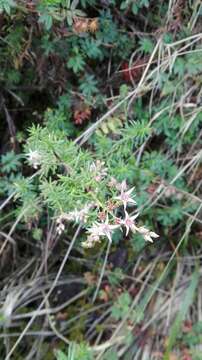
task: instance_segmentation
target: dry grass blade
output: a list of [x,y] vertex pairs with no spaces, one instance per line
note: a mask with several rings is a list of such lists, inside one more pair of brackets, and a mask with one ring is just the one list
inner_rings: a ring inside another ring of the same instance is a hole
[[25,327],[21,334],[10,351],[9,352],[6,357],[5,360],[9,360],[11,356],[19,344],[30,327],[33,323],[37,315],[37,312],[41,310],[44,305],[49,298],[49,297],[57,284],[65,265],[71,251],[74,245],[81,228],[81,226],[79,226],[76,231],[74,236],[66,253],[63,260],[61,265],[53,282],[48,292],[45,296],[43,300],[39,306],[36,312],[32,317]]

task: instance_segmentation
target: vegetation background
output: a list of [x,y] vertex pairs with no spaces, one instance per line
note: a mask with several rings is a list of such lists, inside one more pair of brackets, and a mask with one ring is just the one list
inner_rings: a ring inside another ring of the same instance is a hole
[[[0,251],[0,359],[101,360],[198,360],[202,359],[202,256],[201,252],[202,230],[202,5],[199,0],[0,0]],[[129,192],[133,188],[127,210],[133,219],[139,214],[139,219],[120,231],[120,227],[127,213],[121,203],[118,190]],[[88,231],[97,223],[111,225],[95,238],[95,229],[89,241]]]

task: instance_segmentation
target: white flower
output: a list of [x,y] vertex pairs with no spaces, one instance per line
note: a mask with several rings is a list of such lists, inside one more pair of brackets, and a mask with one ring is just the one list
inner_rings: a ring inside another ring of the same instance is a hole
[[94,243],[100,242],[100,237],[96,235],[94,235],[90,234],[92,235],[88,236],[86,241],[84,242],[82,242],[82,246],[85,248],[91,248],[96,244]]
[[29,150],[29,154],[28,152],[26,155],[30,164],[32,165],[34,169],[37,169],[41,164],[41,160],[42,158],[40,153],[36,150],[32,151],[33,150]]
[[125,213],[125,219],[121,221],[122,222],[120,223],[126,227],[126,236],[127,236],[130,230],[134,233],[137,231],[137,228],[134,221],[138,216],[140,214],[136,214],[132,216],[129,216],[129,215],[126,210]]
[[132,191],[133,193],[134,187],[130,189],[127,192],[126,190],[127,188],[126,183],[127,182],[123,181],[120,187],[121,193],[119,196],[115,197],[115,199],[119,200],[123,203],[124,207],[124,209],[125,211],[128,204],[133,204],[135,205],[136,203],[132,197],[131,195]]
[[59,236],[60,235],[61,235],[65,228],[65,225],[61,222],[62,223],[58,223],[57,226],[56,230]]
[[157,238],[160,236],[154,232],[153,232],[142,226],[143,227],[137,228],[137,231],[143,236],[145,241],[148,241],[153,243],[153,238]]
[[108,181],[108,186],[112,188],[117,188],[118,190],[118,185],[119,185],[117,181],[114,177],[111,177],[109,183]]
[[98,182],[102,180],[102,179],[106,177],[108,170],[105,166],[105,162],[98,160],[96,160],[96,162],[91,163],[89,167],[90,172],[94,173],[93,174],[94,179]]
[[90,203],[86,205],[80,210],[75,209],[75,210],[68,212],[70,213],[65,213],[61,214],[57,221],[57,222],[64,221],[74,221],[78,223],[83,222],[84,224],[87,220],[88,215],[90,208],[91,208],[95,205],[92,203]]
[[122,183],[117,183],[116,186],[117,190],[120,190],[122,193],[122,191],[126,191],[127,189],[127,187],[126,180],[123,180]]
[[56,221],[56,230],[58,234],[59,235],[63,234],[62,233],[65,229],[65,225],[63,223],[63,219],[64,221],[63,215],[60,215]]
[[101,223],[95,222],[92,227],[88,229],[88,232],[95,236],[105,236],[109,239],[110,243],[112,240],[111,236],[113,232],[115,229],[120,227],[120,225],[112,225],[108,223],[108,217],[107,217],[104,223]]
[[70,212],[66,215],[66,220],[70,221],[74,221],[78,223],[81,222],[85,222],[86,220],[86,219],[88,212],[89,209],[85,208],[84,208],[80,210],[75,209],[74,211]]

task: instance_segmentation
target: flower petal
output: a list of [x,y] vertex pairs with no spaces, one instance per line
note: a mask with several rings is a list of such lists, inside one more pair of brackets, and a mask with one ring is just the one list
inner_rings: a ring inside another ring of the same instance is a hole
[[154,238],[158,238],[160,236],[154,232],[150,232],[150,236]]

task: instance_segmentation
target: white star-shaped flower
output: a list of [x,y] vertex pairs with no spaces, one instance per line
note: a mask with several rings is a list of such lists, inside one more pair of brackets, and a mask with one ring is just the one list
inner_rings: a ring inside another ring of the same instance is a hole
[[109,239],[110,243],[112,240],[111,236],[113,232],[115,229],[120,227],[120,225],[115,225],[109,224],[108,220],[108,216],[105,221],[106,222],[101,223],[95,222],[92,227],[88,229],[88,232],[94,235],[95,236],[105,236]]
[[134,221],[135,221],[135,220],[138,216],[140,214],[136,214],[132,216],[129,216],[129,215],[126,210],[125,212],[125,216],[124,220],[120,221],[122,222],[120,223],[126,227],[126,236],[127,236],[130,230],[134,233],[137,231],[137,228]]
[[136,203],[134,199],[132,197],[132,195],[131,195],[134,189],[134,187],[130,189],[127,191],[126,192],[127,186],[126,188],[126,183],[127,182],[123,181],[120,188],[121,192],[122,193],[118,196],[114,198],[122,202],[124,206],[124,209],[125,211],[128,204],[132,204],[136,205]]

